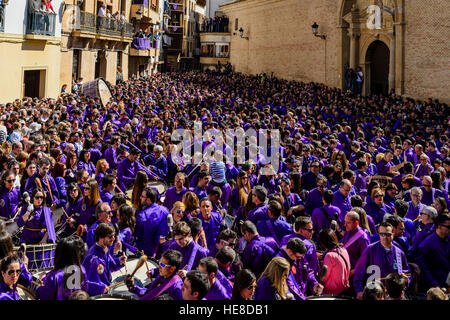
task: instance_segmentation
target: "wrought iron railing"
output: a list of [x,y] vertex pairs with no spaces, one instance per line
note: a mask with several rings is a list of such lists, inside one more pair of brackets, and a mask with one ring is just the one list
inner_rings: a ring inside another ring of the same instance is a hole
[[56,15],[40,11],[33,11],[28,13],[27,19],[27,23],[26,34],[40,35],[55,36],[55,27]]
[[96,17],[94,14],[87,12],[80,12],[80,21],[79,30],[96,33]]
[[134,33],[134,29],[133,24],[129,23],[125,23],[123,26],[122,31],[122,35],[123,37],[132,38]]

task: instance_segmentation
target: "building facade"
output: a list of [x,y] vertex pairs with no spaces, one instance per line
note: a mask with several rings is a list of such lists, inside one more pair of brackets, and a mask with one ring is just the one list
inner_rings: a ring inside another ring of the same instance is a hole
[[131,5],[131,0],[66,0],[62,10],[61,58],[61,74],[60,79],[61,85],[67,84],[70,91],[72,80],[82,79],[83,84],[100,77],[114,85],[117,78],[122,77],[123,81],[128,79],[128,72],[129,48],[133,40],[134,26],[129,21]]
[[[416,1],[412,0],[241,0],[225,4],[220,7],[230,17],[231,39],[230,61],[236,71],[250,74],[265,73],[291,80],[321,82],[334,87],[345,88],[345,65],[354,69],[361,66],[363,74],[363,94],[387,93],[392,90],[399,94],[414,98],[426,98],[431,97],[450,102],[450,61],[448,53],[450,48],[450,39],[448,35],[448,21],[450,17],[450,2],[445,0]],[[318,35],[314,36],[312,26],[315,21],[318,26]],[[238,32],[242,28],[243,38]]]
[[41,9],[40,2],[35,0],[9,1],[2,0],[0,6],[0,57],[0,69],[2,73],[0,80],[0,103],[11,102],[18,98],[29,97],[40,97],[57,96],[61,88],[59,80],[60,70],[60,62],[61,26],[59,15],[63,0],[52,0],[54,12],[47,13]]

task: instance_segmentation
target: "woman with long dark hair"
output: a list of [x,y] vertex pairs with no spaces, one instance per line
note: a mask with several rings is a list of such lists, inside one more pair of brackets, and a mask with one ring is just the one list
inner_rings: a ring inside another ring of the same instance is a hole
[[119,208],[117,212],[117,216],[119,229],[119,233],[118,237],[121,242],[134,246],[135,239],[133,235],[136,221],[134,214],[133,208],[127,204],[122,204]]
[[52,177],[54,178],[56,186],[60,196],[61,202],[61,206],[65,207],[67,200],[67,184],[65,179],[66,171],[66,166],[65,164],[61,162],[57,162],[54,166],[52,170]]
[[15,175],[12,171],[8,170],[3,172],[0,183],[0,216],[9,219],[13,217],[16,213],[18,209],[20,200],[20,189],[14,186],[15,179]]
[[148,184],[149,180],[147,174],[143,171],[138,171],[133,187],[133,189],[131,199],[133,207],[134,208],[136,209],[140,207],[140,198],[143,190]]
[[85,246],[84,241],[78,236],[74,235],[69,237],[61,239],[58,243],[55,250],[54,267],[51,271],[48,272],[42,280],[43,284],[36,290],[37,299],[42,300],[68,300],[72,293],[78,290],[87,291],[88,287],[86,272],[84,268],[81,264],[85,255]]
[[79,199],[77,203],[74,207],[75,214],[80,213],[74,219],[77,225],[85,225],[89,226],[95,222],[95,209],[97,204],[101,202],[99,191],[98,183],[95,179],[91,179],[87,181],[84,187],[83,193],[83,197]]
[[28,160],[26,164],[25,169],[22,176],[20,180],[20,194],[23,194],[25,191],[25,185],[29,177],[33,176],[36,172],[37,166],[36,162],[31,160]]
[[243,269],[239,271],[234,280],[234,284],[233,286],[231,300],[236,300],[240,301],[247,300],[252,300],[256,287],[256,276],[248,269]]
[[0,265],[1,276],[0,287],[0,300],[22,300],[18,293],[16,288],[21,274],[20,261],[18,255],[10,255],[1,260]]

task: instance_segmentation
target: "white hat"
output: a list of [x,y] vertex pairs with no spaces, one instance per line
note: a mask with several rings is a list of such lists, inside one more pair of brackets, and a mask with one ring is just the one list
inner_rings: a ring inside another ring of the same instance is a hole
[[42,125],[38,123],[34,122],[32,123],[31,123],[29,127],[31,131],[31,133],[33,133],[37,132],[41,129]]

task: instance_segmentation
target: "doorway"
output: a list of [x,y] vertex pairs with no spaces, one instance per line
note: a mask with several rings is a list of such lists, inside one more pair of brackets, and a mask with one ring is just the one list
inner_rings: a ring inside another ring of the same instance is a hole
[[388,95],[389,91],[389,71],[390,55],[390,51],[388,47],[383,41],[377,40],[372,43],[369,47],[366,54],[366,60],[370,65],[370,75],[366,78],[369,82],[366,84],[369,86],[367,92],[369,92],[371,95],[378,94]]
[[24,70],[24,97],[38,98],[42,98],[45,94],[45,70]]

